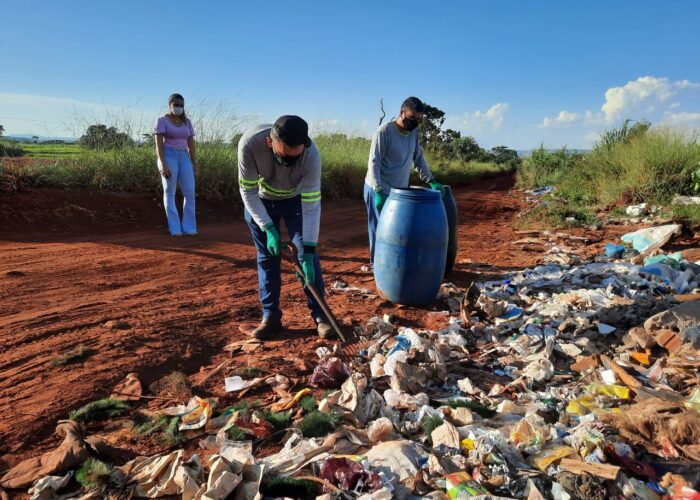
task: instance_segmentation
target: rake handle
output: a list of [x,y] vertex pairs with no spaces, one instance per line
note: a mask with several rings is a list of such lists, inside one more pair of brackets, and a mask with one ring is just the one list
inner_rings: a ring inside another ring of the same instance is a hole
[[280,253],[281,257],[290,262],[298,274],[304,277],[304,287],[308,289],[314,298],[318,303],[337,334],[343,342],[347,342],[333,314],[323,298],[312,284],[306,281],[304,273],[298,259],[298,253],[295,245],[289,242],[283,242],[280,249]]

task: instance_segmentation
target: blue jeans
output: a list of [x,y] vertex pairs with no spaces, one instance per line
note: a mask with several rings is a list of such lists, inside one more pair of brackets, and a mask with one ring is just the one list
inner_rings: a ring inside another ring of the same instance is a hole
[[[171,174],[169,178],[161,177],[164,193],[163,197],[170,235],[187,234],[193,234],[197,233],[195,211],[195,179],[193,167],[188,150],[164,147],[164,159],[170,170]],[[179,185],[184,198],[182,222],[178,212],[175,201],[176,190]]]
[[367,208],[368,216],[368,229],[370,253],[370,261],[373,265],[374,259],[374,255],[376,232],[379,216],[380,214],[375,205],[375,191],[370,186],[365,183],[364,188],[364,197]]
[[[281,284],[281,258],[273,256],[267,251],[267,239],[266,234],[255,222],[249,212],[245,209],[244,217],[250,229],[257,252],[257,263],[259,283],[259,294],[263,309],[263,319],[281,319],[282,313],[279,305]],[[302,214],[301,197],[297,196],[291,199],[279,200],[273,200],[261,199],[275,227],[280,232],[280,221],[284,220],[290,238],[298,250],[300,263],[304,253],[302,235],[303,219]],[[315,321],[326,317],[320,306],[308,290],[304,288],[308,306]],[[314,286],[319,293],[323,297],[325,293],[319,258],[317,252],[314,256],[315,272],[315,281]]]

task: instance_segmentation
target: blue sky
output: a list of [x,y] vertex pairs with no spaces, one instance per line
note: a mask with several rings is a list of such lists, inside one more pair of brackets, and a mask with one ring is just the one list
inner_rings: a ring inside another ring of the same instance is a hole
[[181,1],[60,2],[39,0],[31,2],[6,2],[2,9],[0,85],[0,121],[8,134],[73,135],[78,121],[130,119],[135,132],[148,131],[173,90],[184,94],[191,115],[215,104],[249,123],[291,113],[305,117],[316,130],[337,130],[369,136],[379,119],[378,100],[383,97],[389,117],[395,115],[403,98],[413,94],[446,112],[448,125],[476,138],[483,146],[506,145],[520,149],[545,146],[589,147],[599,132],[628,118],[694,128],[700,125],[700,2],[603,1],[570,2],[540,1],[336,1],[185,2]]

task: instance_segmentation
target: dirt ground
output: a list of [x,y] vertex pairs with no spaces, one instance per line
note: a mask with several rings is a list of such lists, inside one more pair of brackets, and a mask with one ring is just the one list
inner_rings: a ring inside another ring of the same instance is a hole
[[[82,404],[109,395],[113,386],[130,372],[137,372],[144,386],[177,369],[195,379],[230,357],[223,346],[244,338],[238,328],[241,323],[259,321],[255,251],[240,208],[224,204],[199,206],[199,237],[170,238],[166,233],[165,220],[157,197],[151,194],[121,194],[99,195],[53,190],[37,190],[0,198],[0,376],[0,471],[56,445],[55,422]],[[464,287],[478,274],[480,280],[534,264],[543,254],[511,244],[521,237],[514,222],[523,205],[523,194],[513,190],[513,178],[505,175],[455,190],[460,215],[459,251],[451,282]],[[288,333],[282,339],[264,344],[252,352],[235,353],[233,367],[257,366],[298,377],[313,370],[316,347],[327,344],[316,337],[301,288],[288,267],[283,274],[283,310]],[[374,289],[372,275],[360,269],[368,260],[365,207],[361,201],[324,203],[320,247],[327,288],[337,279],[359,287]],[[347,329],[378,314],[393,313],[403,326],[445,327],[444,302],[425,308],[398,307],[375,297],[331,292],[327,302]],[[51,367],[51,359],[81,344],[94,351],[84,362]],[[224,393],[222,376],[215,376],[200,389],[201,394],[219,396],[229,403],[235,401]],[[596,243],[587,250],[595,252],[616,229],[594,230]],[[113,329],[104,325],[111,320],[125,320],[125,329]]]

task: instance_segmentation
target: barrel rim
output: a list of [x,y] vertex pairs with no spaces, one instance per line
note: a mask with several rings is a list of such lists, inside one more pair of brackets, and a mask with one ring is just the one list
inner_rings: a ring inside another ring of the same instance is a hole
[[430,201],[441,200],[441,196],[440,192],[432,189],[418,186],[408,186],[410,187],[400,188],[392,187],[389,196],[390,199],[402,199],[420,201]]

